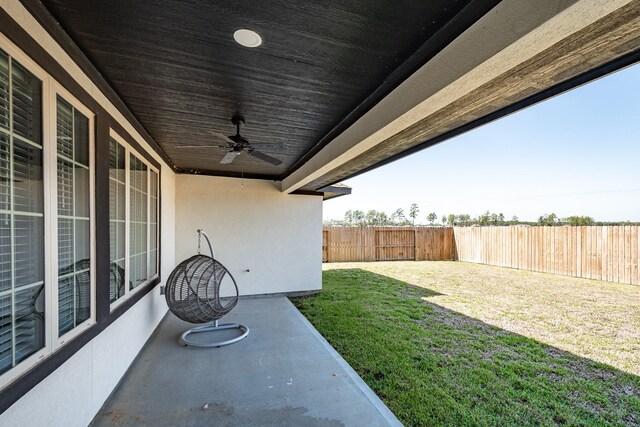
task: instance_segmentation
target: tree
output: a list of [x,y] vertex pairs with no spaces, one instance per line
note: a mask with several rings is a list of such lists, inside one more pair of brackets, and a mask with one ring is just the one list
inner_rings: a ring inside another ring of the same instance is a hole
[[352,212],[352,216],[353,222],[359,226],[364,226],[365,224],[365,215],[363,211],[359,210],[355,210]]
[[415,220],[417,217],[419,212],[419,208],[417,204],[415,203],[413,203],[410,207],[409,215],[412,219],[412,224],[415,225]]
[[461,214],[456,216],[457,220],[456,221],[457,225],[468,226],[473,224],[473,220],[469,214]]
[[575,226],[592,225],[596,222],[595,221],[592,217],[586,216],[570,216],[566,218],[564,218],[563,222],[567,223],[569,225]]
[[558,225],[558,218],[556,214],[554,213],[550,213],[552,214],[546,214],[539,217],[538,222],[541,225],[549,226]]
[[349,225],[353,225],[354,220],[353,215],[353,211],[351,210],[347,210],[345,213],[344,218],[344,222],[348,224]]
[[373,226],[377,224],[378,220],[378,212],[375,210],[370,210],[366,213],[365,217],[366,223],[369,226]]
[[447,218],[447,223],[448,221],[449,226],[455,226],[456,224],[456,215],[454,214],[449,214]]
[[427,220],[432,226],[437,219],[437,214],[434,212],[427,214]]
[[[551,226],[568,225],[575,226],[632,224],[628,222],[596,222],[593,217],[576,215],[560,218],[554,213],[541,215],[536,222],[520,221],[518,217],[514,215],[510,219],[506,219],[504,213],[493,213],[488,210],[476,217],[466,214],[450,214],[441,216],[441,224],[451,227],[456,226],[469,226],[473,225],[486,226],[498,226],[524,224],[530,225]],[[403,208],[396,209],[390,216],[382,211],[370,210],[366,212],[359,210],[347,210],[344,214],[344,219],[340,220],[336,219],[324,220],[323,224],[327,226],[387,226],[391,225],[404,226],[414,224],[420,210],[417,204],[413,203],[410,207],[409,214],[411,221],[406,217]],[[427,214],[426,219],[430,225],[436,224],[439,216],[434,212]]]
[[404,214],[404,212],[402,208],[398,208],[391,216],[391,222],[398,225],[404,225],[406,222],[406,218]]
[[391,222],[389,218],[385,212],[378,212],[377,219],[377,224],[381,226],[391,225],[390,224]]
[[481,226],[485,226],[490,225],[491,221],[491,213],[487,210],[484,214],[480,215],[477,219],[477,224]]

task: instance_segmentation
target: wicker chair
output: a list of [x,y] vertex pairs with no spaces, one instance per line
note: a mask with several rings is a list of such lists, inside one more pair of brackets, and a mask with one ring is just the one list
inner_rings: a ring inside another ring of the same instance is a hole
[[[60,270],[59,274],[64,275],[80,271],[82,272],[68,278],[68,292],[73,292],[75,298],[68,299],[66,302],[59,302],[61,311],[69,314],[64,319],[60,319],[60,327],[64,330],[70,329],[70,324],[83,321],[87,319],[91,316],[91,303],[92,299],[91,290],[91,263],[90,259],[82,259]],[[110,265],[110,294],[116,292],[115,298],[111,295],[113,300],[120,296],[124,295],[125,284],[124,281],[124,269],[112,262]],[[44,298],[44,293],[41,297],[40,292],[34,297],[36,302],[41,305],[40,300]],[[36,316],[42,316],[44,309],[39,314],[38,309],[34,308]]]
[[[91,283],[90,270],[91,264],[90,259],[82,259],[59,270],[59,275],[62,276],[73,274],[61,280],[59,286],[60,297],[59,306],[59,328],[61,333],[68,331],[91,316]],[[63,299],[62,295],[67,295]],[[81,273],[74,274],[76,271]]]
[[[229,313],[238,304],[239,292],[235,280],[227,268],[214,258],[213,251],[208,237],[202,230],[198,230],[198,242],[200,242],[200,236],[204,236],[209,246],[211,256],[200,254],[199,245],[197,254],[180,263],[173,271],[167,280],[164,292],[167,303],[171,312],[184,321],[197,324],[204,323],[208,324],[189,329],[182,334],[179,340],[181,344],[198,347],[219,347],[237,342],[249,335],[249,330],[246,326],[239,324],[218,324],[219,319]],[[194,341],[189,339],[190,334],[212,332],[231,329],[238,329],[241,334],[231,339],[220,341]],[[235,295],[229,298],[221,298],[220,288],[223,281],[227,276],[230,280],[235,290]]]

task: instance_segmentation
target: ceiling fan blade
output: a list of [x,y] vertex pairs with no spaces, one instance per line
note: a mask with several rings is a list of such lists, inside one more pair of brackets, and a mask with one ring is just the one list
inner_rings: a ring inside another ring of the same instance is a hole
[[276,166],[282,164],[282,161],[259,151],[254,150],[250,150],[249,153],[250,155],[271,164]]
[[233,146],[235,143],[229,138],[223,134],[219,132],[211,131],[209,131],[210,136],[211,135],[220,142],[224,142],[228,144],[229,146]]
[[206,148],[210,148],[213,146],[207,145],[176,145],[175,148],[182,149],[191,149]]
[[190,149],[209,148],[222,148],[229,149],[229,146],[223,145],[178,145],[174,147],[180,149],[186,148]]
[[237,156],[241,154],[241,152],[239,151],[229,151],[220,162],[222,164],[228,164],[232,163]]
[[250,144],[261,149],[268,149],[266,150],[273,149],[283,149],[285,148],[283,144],[281,143],[263,143],[259,142],[253,143],[253,142]]

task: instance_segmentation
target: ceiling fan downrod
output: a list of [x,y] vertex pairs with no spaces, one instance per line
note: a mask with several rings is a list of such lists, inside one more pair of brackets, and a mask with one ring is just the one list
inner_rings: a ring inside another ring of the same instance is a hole
[[236,136],[240,136],[240,126],[241,126],[245,124],[245,120],[243,116],[239,114],[234,114],[231,119],[232,123],[236,126],[237,131]]

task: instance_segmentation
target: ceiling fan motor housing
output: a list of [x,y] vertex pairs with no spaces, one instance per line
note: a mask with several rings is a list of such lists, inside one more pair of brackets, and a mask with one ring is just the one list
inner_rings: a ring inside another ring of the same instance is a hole
[[249,141],[245,138],[238,134],[234,135],[231,135],[227,137],[230,139],[238,145],[247,146],[249,145]]
[[239,114],[234,114],[231,119],[232,123],[236,126],[242,126],[246,123],[245,122],[244,116],[243,116]]

